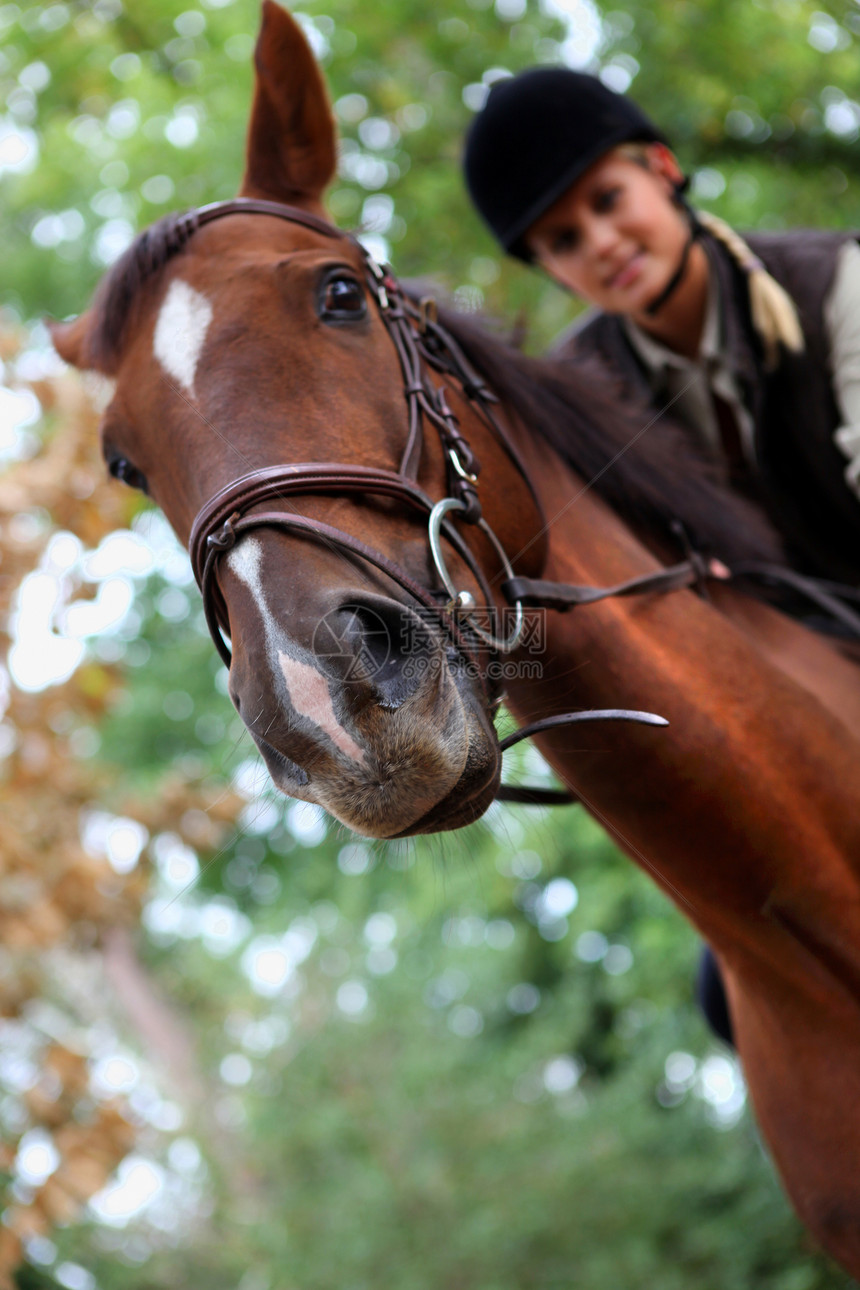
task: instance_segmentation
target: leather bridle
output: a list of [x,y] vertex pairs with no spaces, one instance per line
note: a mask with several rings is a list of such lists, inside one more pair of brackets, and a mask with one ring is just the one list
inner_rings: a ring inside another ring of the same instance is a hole
[[[232,214],[260,214],[278,217],[359,249],[365,272],[365,283],[397,352],[408,409],[408,436],[398,471],[341,463],[314,462],[277,465],[250,472],[229,483],[204,504],[194,520],[189,541],[191,564],[202,595],[207,623],[218,652],[228,668],[232,658],[224,636],[229,633],[229,616],[217,579],[218,563],[243,534],[264,526],[304,535],[365,561],[384,572],[438,621],[456,648],[476,665],[481,653],[507,654],[519,644],[523,628],[523,597],[515,586],[515,574],[501,543],[483,517],[477,488],[480,466],[446,398],[445,379],[452,379],[504,449],[531,493],[538,515],[544,519],[537,495],[524,464],[492,409],[497,399],[469,363],[454,337],[438,321],[433,300],[414,301],[404,293],[389,268],[380,266],[356,238],[303,209],[261,199],[238,198],[197,208],[177,218],[170,231],[171,250],[179,251],[199,227]],[[298,494],[372,495],[393,498],[426,518],[432,562],[445,590],[441,592],[421,586],[398,564],[350,534],[322,522],[285,509],[254,509]],[[475,623],[474,614],[495,614],[492,592],[478,560],[448,517],[453,514],[482,531],[495,550],[506,579],[501,589],[515,615],[510,632],[503,638]],[[425,420],[438,432],[447,465],[447,496],[435,503],[416,483],[422,453]],[[561,714],[535,723],[502,741],[502,752],[524,737],[563,724],[596,720],[627,720],[664,726],[666,720],[651,713],[612,709]],[[496,794],[500,800],[553,804],[575,801],[575,795],[562,790],[502,785]],[[468,567],[486,603],[478,607],[471,592],[455,587],[447,568],[441,542],[443,535]],[[489,700],[484,668],[476,671]],[[444,378],[438,385],[429,378],[430,370]],[[531,580],[524,579],[526,594],[532,594]]]
[[[195,209],[177,220],[174,235],[180,246],[202,225],[231,214],[263,214],[284,219],[359,248],[365,272],[365,284],[398,354],[408,409],[408,435],[398,471],[341,463],[299,463],[254,470],[225,486],[202,507],[194,522],[189,543],[191,562],[202,594],[207,621],[217,649],[228,667],[231,657],[222,632],[229,633],[229,620],[216,576],[220,559],[242,534],[259,527],[273,527],[309,536],[364,560],[386,573],[439,621],[458,647],[472,656],[482,645],[495,653],[509,653],[520,642],[524,612],[519,598],[513,600],[513,625],[506,636],[487,631],[472,619],[494,613],[491,589],[475,555],[448,518],[452,514],[481,530],[495,549],[507,582],[515,576],[503,547],[483,517],[478,492],[480,466],[446,398],[445,385],[431,382],[429,370],[454,380],[509,455],[540,507],[525,467],[491,408],[497,400],[468,362],[454,338],[437,321],[432,300],[417,304],[405,295],[389,270],[380,266],[357,239],[303,209],[274,202],[240,198]],[[432,559],[446,593],[423,588],[399,565],[350,534],[284,509],[253,509],[300,494],[368,494],[393,498],[426,518]],[[447,496],[435,503],[416,483],[422,452],[425,422],[438,432],[447,465]],[[469,591],[457,590],[448,572],[440,542],[443,535],[468,567],[485,601],[480,608]]]

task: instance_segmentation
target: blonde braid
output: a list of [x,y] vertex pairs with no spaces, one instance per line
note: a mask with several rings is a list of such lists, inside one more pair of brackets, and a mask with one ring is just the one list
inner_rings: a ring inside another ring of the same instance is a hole
[[771,370],[778,364],[780,343],[791,352],[801,352],[806,345],[794,302],[785,290],[769,273],[761,261],[738,233],[724,221],[710,213],[696,210],[696,217],[701,225],[722,243],[747,277],[753,326],[764,345],[766,367]]

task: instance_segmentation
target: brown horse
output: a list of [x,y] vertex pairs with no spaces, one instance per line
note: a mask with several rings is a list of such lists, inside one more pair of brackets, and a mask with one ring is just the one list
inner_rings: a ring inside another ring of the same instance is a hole
[[[435,335],[431,309],[414,310],[353,242],[326,223],[321,200],[335,166],[335,137],[326,91],[303,37],[289,16],[268,0],[256,53],[257,78],[241,204],[190,220],[168,219],[144,234],[109,274],[91,311],[53,333],[62,357],[116,382],[101,433],[111,473],[150,492],[184,541],[194,532],[194,558],[211,612],[231,638],[230,693],[282,791],[320,804],[358,833],[382,838],[455,828],[478,817],[496,794],[501,757],[492,719],[502,690],[490,666],[508,649],[507,703],[522,722],[574,708],[627,704],[669,717],[667,731],[622,724],[593,728],[589,741],[557,729],[539,736],[544,755],[634,860],[643,865],[713,946],[725,977],[737,1041],[758,1118],[794,1204],[819,1241],[855,1275],[860,1275],[860,749],[860,689],[854,668],[821,638],[725,585],[707,599],[689,590],[610,600],[548,619],[541,678],[529,676],[527,647],[512,648],[517,625],[490,623],[482,638],[474,612],[507,575],[501,547],[521,574],[587,584],[615,583],[660,571],[672,515],[725,556],[764,553],[769,535],[689,461],[679,471],[645,436],[591,488],[626,434],[589,378],[520,357],[452,319],[470,364]],[[428,510],[453,491],[462,515],[437,516],[437,552],[427,545]],[[500,399],[498,432],[474,369],[489,379]],[[423,445],[416,423],[421,411],[434,428]]]

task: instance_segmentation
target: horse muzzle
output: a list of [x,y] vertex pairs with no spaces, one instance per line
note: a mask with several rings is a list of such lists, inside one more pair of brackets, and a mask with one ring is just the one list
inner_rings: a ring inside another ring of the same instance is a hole
[[[382,839],[457,827],[481,814],[493,799],[500,773],[500,757],[490,715],[490,702],[471,660],[459,652],[428,617],[390,598],[365,591],[340,591],[330,609],[321,595],[322,612],[310,613],[307,594],[282,627],[266,606],[261,630],[235,633],[229,691],[278,788],[289,795],[318,804],[358,834]],[[236,622],[247,622],[247,613],[235,617]]]

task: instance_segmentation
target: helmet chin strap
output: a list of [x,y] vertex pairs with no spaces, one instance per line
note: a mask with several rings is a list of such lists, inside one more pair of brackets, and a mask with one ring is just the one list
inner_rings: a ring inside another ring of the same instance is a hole
[[644,313],[652,318],[659,312],[673,295],[682,282],[687,269],[692,248],[702,230],[694,212],[685,199],[683,193],[686,181],[676,191],[676,201],[688,220],[689,232],[677,267],[665,286],[645,308]]

